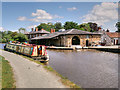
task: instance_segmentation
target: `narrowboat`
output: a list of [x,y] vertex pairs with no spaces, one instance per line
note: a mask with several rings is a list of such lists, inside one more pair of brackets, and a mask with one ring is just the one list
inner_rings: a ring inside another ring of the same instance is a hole
[[43,61],[48,61],[49,59],[49,57],[46,50],[46,46],[42,45],[28,45],[18,44],[12,43],[8,43],[4,46],[4,50],[11,51],[9,52],[14,52],[28,56],[36,60]]

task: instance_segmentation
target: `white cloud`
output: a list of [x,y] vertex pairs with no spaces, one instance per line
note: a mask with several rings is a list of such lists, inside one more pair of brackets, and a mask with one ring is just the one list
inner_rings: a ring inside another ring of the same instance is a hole
[[7,31],[2,27],[0,27],[0,31]]
[[107,22],[114,21],[112,20],[117,20],[118,18],[118,9],[117,11],[118,7],[118,3],[114,3],[110,2],[112,3],[108,2],[110,3],[101,3],[100,5],[96,5],[94,6],[92,11],[88,12],[90,13],[88,14],[83,17],[83,21],[86,22],[94,22],[100,25],[103,25]]
[[35,16],[37,16],[37,19],[53,19],[53,17],[48,13],[44,10],[38,9],[37,9],[36,13],[32,13],[33,18]]
[[28,19],[24,16],[19,16],[17,19],[17,20],[22,21],[24,21]]
[[37,27],[37,25],[32,25],[30,26],[26,27],[29,29]]
[[75,7],[71,7],[73,8],[67,8],[68,11],[73,11],[78,9]]
[[40,9],[37,9],[36,12],[31,14],[32,18],[33,17],[35,18],[28,19],[24,16],[21,16],[16,19],[20,21],[25,21],[25,20],[29,21],[38,22],[44,22],[45,23],[53,21],[51,20],[56,18],[60,19],[63,18],[65,18],[57,15],[52,15],[44,10]]
[[51,16],[54,18],[60,18],[58,19],[64,18],[64,17],[56,15]]
[[62,8],[62,6],[59,6],[59,8]]
[[49,22],[53,19],[57,18],[61,19],[59,18],[65,18],[57,15],[52,15],[44,10],[40,9],[38,9],[37,8],[36,13],[32,13],[32,17],[36,17],[28,20],[31,20],[29,21],[40,22]]

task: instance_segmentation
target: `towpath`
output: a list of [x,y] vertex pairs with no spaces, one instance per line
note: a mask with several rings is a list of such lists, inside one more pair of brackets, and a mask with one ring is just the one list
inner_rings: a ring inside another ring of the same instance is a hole
[[5,57],[6,60],[8,60],[13,68],[14,73],[16,81],[16,87],[19,88],[63,88],[67,87],[63,85],[60,81],[60,77],[59,77],[52,73],[46,70],[40,65],[28,60],[29,59],[26,59],[20,56],[13,53],[12,53],[5,51],[0,50],[0,55],[4,57]]

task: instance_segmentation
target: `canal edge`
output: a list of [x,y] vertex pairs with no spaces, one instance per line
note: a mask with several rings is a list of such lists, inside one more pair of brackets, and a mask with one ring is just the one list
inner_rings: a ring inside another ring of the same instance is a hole
[[[17,52],[11,52],[17,55],[22,56],[22,57],[27,59],[28,60],[36,63],[42,65],[43,68],[48,71],[52,73],[60,78],[60,82],[68,88],[79,88],[80,90],[84,90],[82,88],[71,81],[65,77],[60,74],[56,71],[50,66],[48,66],[50,65],[46,66],[42,63],[38,61],[24,55],[16,53]],[[5,51],[6,50],[0,49],[1,50]]]

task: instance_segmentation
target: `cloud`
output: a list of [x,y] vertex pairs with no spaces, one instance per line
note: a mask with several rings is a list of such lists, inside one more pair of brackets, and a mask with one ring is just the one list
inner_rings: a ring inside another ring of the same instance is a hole
[[59,8],[62,8],[62,6],[59,6]]
[[26,27],[29,29],[37,27],[37,25],[32,25],[30,26]]
[[75,7],[71,7],[73,8],[67,8],[68,11],[73,11],[78,9]]
[[24,16],[20,16],[16,19],[20,21],[26,21],[24,20],[35,22],[42,22],[46,23],[47,22],[51,22],[53,19],[58,18],[58,19],[65,18],[57,15],[52,15],[44,10],[40,9],[37,9],[35,13],[34,12],[30,15],[34,18],[29,19]]
[[106,3],[104,2],[99,5],[95,5],[92,10],[93,11],[88,12],[90,13],[88,14],[83,17],[83,21],[86,22],[94,22],[100,25],[103,25],[107,22],[114,21],[112,20],[117,20],[118,18],[118,9],[117,11],[118,7],[118,3],[111,3],[113,2],[109,3],[111,2]]
[[2,27],[0,27],[0,31],[7,31]]
[[52,19],[53,18],[50,14],[43,10],[39,9],[37,9],[36,13],[32,13],[33,18],[35,16],[37,16],[38,19]]
[[64,18],[64,17],[56,15],[53,15],[53,18],[60,18],[58,19]]
[[57,15],[52,15],[44,10],[40,9],[38,9],[37,8],[36,13],[32,13],[32,15],[31,16],[35,18],[29,19],[30,21],[39,22],[49,22],[53,19],[57,18],[61,19],[59,18],[65,18]]
[[22,21],[24,21],[28,19],[24,16],[19,16],[17,19],[17,20]]

